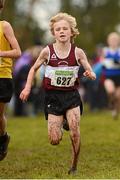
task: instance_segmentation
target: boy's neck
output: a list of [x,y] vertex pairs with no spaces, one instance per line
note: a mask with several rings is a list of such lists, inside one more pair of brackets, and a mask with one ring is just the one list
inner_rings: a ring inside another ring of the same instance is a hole
[[56,54],[58,57],[63,59],[67,57],[68,57],[69,54],[71,49],[71,43],[64,44],[60,43],[55,43],[54,45],[53,43],[54,49],[54,50]]
[[55,42],[54,44],[57,49],[64,49],[62,48],[66,49],[70,48],[71,43],[69,42],[62,43],[58,42]]

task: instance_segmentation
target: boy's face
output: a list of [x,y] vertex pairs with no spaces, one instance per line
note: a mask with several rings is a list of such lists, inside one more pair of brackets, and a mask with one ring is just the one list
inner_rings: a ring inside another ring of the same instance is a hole
[[54,22],[53,29],[55,39],[61,42],[63,42],[70,41],[72,34],[71,29],[69,23],[65,20],[61,20],[59,21],[55,23]]

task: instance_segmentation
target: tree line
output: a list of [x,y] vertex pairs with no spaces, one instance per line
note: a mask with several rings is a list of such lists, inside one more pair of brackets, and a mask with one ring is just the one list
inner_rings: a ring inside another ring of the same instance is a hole
[[[120,31],[120,0],[60,0],[60,7],[59,11],[66,12],[76,17],[78,25],[78,28],[80,32],[80,36],[76,39],[76,43],[82,48],[87,51],[88,55],[92,55],[93,52],[95,48],[96,44],[102,43],[105,44],[107,35],[109,33],[112,31]],[[34,5],[37,1],[41,2],[43,0],[30,0],[28,1],[29,5],[29,9],[27,9],[24,12],[18,9],[20,1],[24,7],[25,0],[6,0],[6,7],[2,13],[2,19],[4,18],[3,17],[11,23],[14,28],[17,38],[20,43],[23,50],[27,48],[32,45],[36,44],[45,43],[44,34],[46,30],[43,30],[37,22],[33,17],[33,12],[32,12]],[[51,0],[47,0],[49,5]],[[46,10],[45,7],[44,10]]]

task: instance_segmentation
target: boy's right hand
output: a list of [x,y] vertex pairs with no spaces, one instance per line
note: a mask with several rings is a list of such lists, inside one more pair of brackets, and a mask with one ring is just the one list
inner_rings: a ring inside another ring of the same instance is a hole
[[30,93],[30,92],[31,91],[26,88],[24,88],[20,94],[19,98],[20,96],[20,98],[23,102],[27,101],[28,97]]

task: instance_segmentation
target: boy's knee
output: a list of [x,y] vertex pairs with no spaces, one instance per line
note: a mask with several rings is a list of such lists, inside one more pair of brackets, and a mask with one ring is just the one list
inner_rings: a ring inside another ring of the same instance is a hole
[[61,142],[60,141],[56,141],[52,140],[49,142],[53,145],[57,145]]
[[49,140],[52,145],[58,145],[60,143],[60,139],[58,138],[49,136]]
[[71,136],[75,139],[79,137],[80,135],[80,133],[73,132],[72,134],[71,132]]
[[58,145],[60,142],[62,138],[62,135],[58,133],[51,133],[48,135],[50,143],[53,145]]
[[80,137],[80,132],[77,128],[72,130],[71,130],[70,134],[72,139],[75,140],[79,139]]

